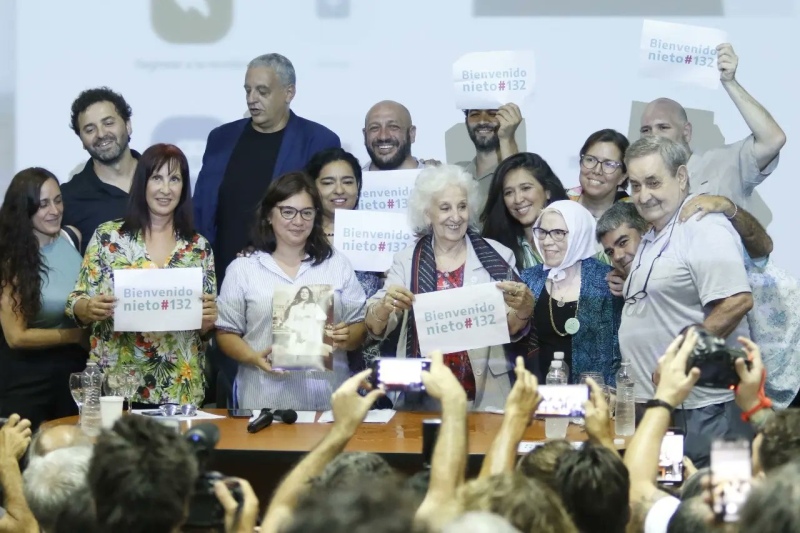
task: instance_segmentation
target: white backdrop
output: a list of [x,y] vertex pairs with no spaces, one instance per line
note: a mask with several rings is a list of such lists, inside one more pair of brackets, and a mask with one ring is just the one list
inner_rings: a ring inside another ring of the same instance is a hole
[[[88,156],[68,126],[70,102],[84,89],[105,84],[122,93],[134,109],[132,147],[141,151],[154,141],[176,142],[191,156],[192,174],[196,174],[208,131],[215,125],[242,117],[246,109],[243,87],[245,62],[260,53],[279,52],[293,60],[298,80],[294,111],[332,128],[362,161],[366,158],[361,131],[366,110],[380,99],[394,99],[408,105],[418,131],[413,154],[443,160],[455,158],[456,147],[445,145],[445,132],[464,120],[452,102],[451,65],[460,55],[473,51],[529,49],[536,53],[536,93],[523,105],[527,149],[545,157],[568,187],[577,183],[577,151],[589,133],[608,126],[629,133],[632,102],[668,96],[691,108],[709,111],[728,143],[748,135],[747,127],[723,90],[710,90],[637,77],[638,48],[643,17],[719,28],[727,31],[741,62],[737,76],[743,86],[775,116],[789,137],[778,171],[758,189],[773,212],[770,231],[776,242],[775,261],[800,276],[800,253],[795,246],[798,154],[792,144],[800,134],[797,106],[800,0],[675,0],[671,2],[636,0],[435,0],[295,0],[291,2],[239,0],[23,0],[16,3],[15,170],[33,165],[47,166],[63,179]],[[11,176],[7,174],[0,185],[4,189]],[[14,65],[3,65],[5,75]]]

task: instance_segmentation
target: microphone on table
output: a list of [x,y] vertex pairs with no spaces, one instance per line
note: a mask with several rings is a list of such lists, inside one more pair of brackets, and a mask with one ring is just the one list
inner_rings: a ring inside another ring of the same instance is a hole
[[296,411],[290,409],[273,411],[269,408],[263,408],[257,418],[248,424],[247,429],[248,433],[256,433],[269,426],[275,421],[279,421],[285,424],[291,424],[295,423],[298,417]]

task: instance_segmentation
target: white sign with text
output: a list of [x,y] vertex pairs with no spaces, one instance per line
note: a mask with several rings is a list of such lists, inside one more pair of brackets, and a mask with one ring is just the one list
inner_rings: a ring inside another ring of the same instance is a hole
[[405,213],[407,210],[409,198],[421,169],[406,169],[402,170],[378,171],[364,171],[362,178],[362,186],[358,206],[358,210],[387,211]]
[[458,109],[494,109],[511,102],[519,104],[533,92],[535,79],[535,57],[533,51],[497,51],[495,52],[474,52],[462,56],[453,64],[453,78],[455,94],[455,104]]
[[403,250],[415,242],[415,236],[409,227],[406,213],[352,210],[336,210],[335,217],[334,247],[348,258],[354,269],[359,271],[384,272],[390,268],[395,254]]
[[169,269],[154,268],[150,269],[117,269],[113,270],[114,282],[114,294],[117,299],[114,315],[114,331],[123,332],[153,332],[199,330],[202,324],[203,273],[201,268],[175,268]]
[[710,89],[717,89],[720,85],[720,76],[717,64],[717,45],[728,42],[727,33],[719,29],[649,20],[644,20],[641,34],[639,70],[641,76],[657,78],[691,84]]
[[501,291],[493,282],[434,292],[417,294],[414,303],[414,314],[421,355],[425,358],[432,350],[440,350],[445,353],[506,344],[510,342],[506,316],[506,309]]

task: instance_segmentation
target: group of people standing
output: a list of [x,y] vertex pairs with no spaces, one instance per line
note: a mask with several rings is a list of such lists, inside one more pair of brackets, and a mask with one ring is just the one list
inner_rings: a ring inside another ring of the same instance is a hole
[[[331,393],[353,372],[377,356],[420,357],[413,306],[416,294],[493,282],[504,297],[510,344],[446,354],[445,361],[465,388],[472,409],[499,408],[511,389],[514,357],[521,355],[541,379],[556,352],[564,352],[572,383],[584,372],[599,372],[611,388],[623,357],[637,370],[637,402],[650,400],[655,358],[682,327],[698,323],[724,337],[747,328],[744,316],[752,306],[741,250],[765,252],[768,235],[744,208],[755,186],[774,169],[785,137],[773,118],[734,81],[737,59],[729,45],[721,45],[718,63],[723,83],[754,134],[741,142],[699,156],[690,152],[691,126],[681,105],[662,98],[649,104],[642,117],[642,138],[632,144],[619,132],[605,128],[589,136],[580,150],[580,187],[568,190],[538,153],[519,152],[513,137],[522,115],[513,103],[496,110],[465,110],[465,125],[476,148],[476,159],[453,166],[410,156],[415,130],[408,109],[395,102],[379,102],[368,111],[363,134],[371,162],[364,165],[340,147],[339,137],[323,126],[298,116],[289,108],[297,88],[292,63],[276,53],[257,57],[248,66],[244,80],[250,116],[211,131],[193,195],[186,158],[177,146],[157,143],[140,154],[130,149],[131,109],[120,95],[106,88],[85,90],[72,105],[72,127],[91,156],[84,169],[61,187],[53,174],[36,167],[15,175],[0,211],[0,281],[2,285],[0,365],[11,370],[0,377],[0,416],[15,411],[36,423],[75,412],[67,388],[67,374],[82,369],[89,354],[105,369],[123,363],[138,364],[145,379],[133,399],[134,403],[203,403],[208,360],[219,373],[220,399],[244,408],[328,409]],[[388,272],[354,272],[347,258],[332,247],[337,209],[357,209],[364,170],[391,170],[422,168],[408,202],[408,220],[419,239],[397,255]],[[199,267],[203,272],[203,326],[195,332],[114,332],[113,270],[127,268],[180,268]],[[273,368],[273,297],[277,286],[330,285],[334,299],[332,324],[326,331],[328,372],[284,372]],[[681,409],[699,425],[718,424],[727,432],[730,418],[704,408],[730,399],[713,396]],[[423,409],[427,404],[396,396],[395,408]]]

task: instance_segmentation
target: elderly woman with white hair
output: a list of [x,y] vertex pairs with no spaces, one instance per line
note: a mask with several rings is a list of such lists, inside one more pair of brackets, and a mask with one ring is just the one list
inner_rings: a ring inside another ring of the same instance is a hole
[[[370,299],[365,323],[372,337],[385,340],[381,350],[384,355],[406,358],[421,357],[416,331],[413,306],[417,294],[492,282],[502,291],[507,310],[506,316],[511,343],[505,346],[492,346],[455,353],[445,354],[445,362],[464,387],[472,410],[483,410],[502,407],[511,388],[513,361],[518,354],[532,359],[535,351],[529,325],[534,303],[531,293],[514,271],[515,257],[511,250],[495,241],[482,238],[475,229],[478,216],[483,207],[477,185],[472,176],[457,166],[447,165],[423,170],[419,175],[409,200],[408,215],[411,226],[420,237],[416,244],[396,254],[383,288]],[[427,400],[400,395],[394,407],[419,410],[434,407],[433,403],[426,405]]]

